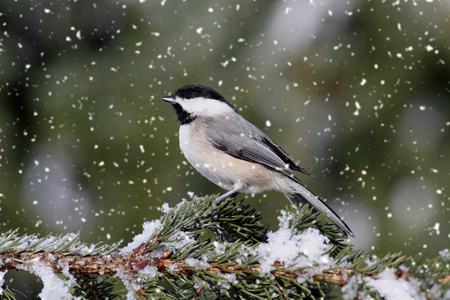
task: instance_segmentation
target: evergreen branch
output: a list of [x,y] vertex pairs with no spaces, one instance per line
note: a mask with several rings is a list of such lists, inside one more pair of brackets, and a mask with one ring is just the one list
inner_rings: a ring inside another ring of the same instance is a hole
[[[87,276],[100,275],[114,275],[119,271],[126,270],[126,272],[135,276],[139,274],[144,268],[151,267],[157,269],[159,273],[167,279],[182,276],[191,277],[195,274],[197,276],[206,275],[221,280],[220,274],[236,274],[239,278],[258,279],[261,271],[259,264],[253,264],[246,266],[233,262],[222,263],[217,261],[198,263],[207,266],[199,270],[197,266],[193,266],[183,259],[160,259],[154,258],[137,261],[135,256],[125,257],[121,255],[109,255],[106,257],[101,255],[89,256],[68,256],[58,253],[44,253],[22,252],[15,255],[11,253],[7,255],[2,255],[0,262],[2,269],[16,269],[20,270],[19,264],[29,264],[33,262],[39,261],[49,266],[57,273],[62,273],[62,266],[68,266],[70,273],[78,275],[86,281]],[[340,286],[346,285],[351,278],[356,274],[355,270],[344,268],[333,268],[335,269],[324,270],[322,273],[313,275],[311,279],[312,282],[332,284]],[[300,271],[283,267],[280,262],[276,262],[273,267],[272,276],[277,280],[297,281],[300,275],[309,273],[306,271]],[[410,281],[419,279],[397,267],[394,272],[397,279],[404,279]],[[375,272],[363,269],[358,272],[364,278],[369,278],[378,279]],[[449,277],[448,275],[438,279],[441,284],[448,284]],[[384,257],[385,261],[397,260],[397,254],[392,257]]]
[[[430,298],[442,298],[450,286],[448,271],[450,254],[445,250],[437,258],[425,260],[420,257],[412,258],[404,256],[400,253],[390,254],[380,258],[359,250],[346,243],[342,233],[323,214],[313,214],[310,208],[305,206],[298,210],[291,208],[281,213],[279,231],[268,232],[266,225],[259,222],[260,216],[240,201],[226,200],[220,203],[213,203],[211,198],[184,201],[174,208],[163,205],[162,210],[165,214],[158,220],[144,223],[144,232],[136,236],[131,243],[122,249],[118,249],[119,244],[110,245],[100,244],[89,246],[80,242],[77,235],[71,234],[54,236],[50,235],[40,238],[34,235],[18,235],[18,230],[12,230],[0,235],[0,270],[12,269],[29,271],[40,276],[42,270],[53,273],[56,279],[67,282],[64,286],[74,295],[83,299],[101,299],[117,295],[114,288],[120,279],[125,285],[128,295],[145,298],[162,298],[227,299],[231,298],[284,299],[304,297],[311,298],[327,297],[329,285],[338,286],[351,298],[369,294],[375,298],[384,297],[386,292],[379,285],[389,279],[408,283],[416,293],[421,293]],[[0,296],[14,300],[14,294],[5,287]]]
[[32,252],[65,253],[66,256],[75,253],[85,255],[100,254],[98,253],[106,254],[115,251],[121,243],[121,242],[110,245],[99,243],[95,245],[89,245],[82,243],[79,239],[78,235],[72,233],[65,235],[59,234],[61,235],[54,236],[50,234],[42,238],[40,238],[35,235],[26,235],[18,236],[18,229],[14,229],[0,235],[0,253],[15,252],[15,253],[28,252]]

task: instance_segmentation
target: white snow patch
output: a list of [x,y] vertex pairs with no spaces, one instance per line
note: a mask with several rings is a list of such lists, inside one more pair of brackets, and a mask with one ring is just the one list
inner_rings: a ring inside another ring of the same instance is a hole
[[120,251],[120,253],[124,255],[128,255],[131,254],[134,249],[138,248],[141,244],[149,242],[153,236],[155,232],[157,232],[161,227],[161,221],[159,220],[151,220],[153,221],[148,221],[143,223],[143,231],[142,233],[135,236],[134,237],[132,242],[131,242]]
[[[148,243],[161,228],[162,226],[161,220],[151,220],[143,223],[143,232],[135,236],[132,241],[119,252],[121,254],[126,255],[130,254],[143,243]],[[158,251],[154,251],[151,256],[153,257],[157,257],[161,255],[163,251],[167,251],[173,249],[179,249],[188,245],[189,244],[194,244],[195,240],[192,235],[182,231],[179,231],[173,235],[173,240],[168,246],[163,249],[158,249]],[[164,203],[161,207],[161,212],[168,214],[171,210],[168,204]],[[177,205],[177,206],[173,208],[174,211],[178,210],[184,203],[185,199]]]
[[146,266],[146,267],[139,271],[138,274],[146,278],[156,278],[160,276],[162,276],[162,274],[158,272],[157,268],[154,266]]
[[220,277],[225,279],[225,281],[219,281],[217,282],[218,286],[219,286],[227,290],[231,288],[232,284],[237,284],[238,282],[236,275],[231,273],[222,273],[221,272]]
[[221,243],[220,243],[216,241],[214,241],[213,244],[215,247],[215,253],[220,254],[218,255],[223,254],[227,251],[228,251],[227,247],[228,243],[225,242]]
[[139,290],[141,287],[141,285],[137,283],[137,282],[124,272],[123,271],[119,271],[116,275],[121,279],[127,291],[126,298],[128,300],[134,300],[136,299],[135,294],[135,292]]
[[443,250],[439,252],[439,253],[441,257],[445,259],[449,259],[450,257],[450,250],[446,249]]
[[172,246],[174,249],[172,250],[179,249],[180,249],[187,246],[188,244],[192,244],[192,245],[196,243],[196,241],[193,235],[187,233],[182,231],[180,231],[173,235],[174,242],[173,240],[170,245],[169,243],[168,245],[170,250]]
[[360,298],[364,299],[363,295],[361,295],[361,292],[358,292],[359,287],[362,282],[362,280],[361,276],[353,276],[348,280],[346,285],[342,287],[343,299],[346,300],[351,300]]
[[[255,249],[260,258],[261,268],[260,272],[262,276],[269,274],[275,262],[278,261],[282,264],[300,266],[315,267],[310,270],[314,273],[324,268],[330,268],[333,263],[328,254],[324,254],[331,248],[328,238],[320,234],[318,230],[314,228],[308,228],[304,233],[293,235],[291,229],[288,229],[290,219],[293,217],[282,210],[282,216],[279,217],[280,223],[280,227],[277,231],[268,233],[268,242],[260,245]],[[313,274],[307,274],[308,276]]]
[[169,205],[167,204],[169,203],[164,203],[161,207],[161,212],[164,213],[168,213],[170,209]]
[[3,271],[0,271],[0,295],[4,294],[3,293],[3,288],[2,288],[5,281],[4,276],[6,275],[7,271],[7,270]]
[[369,278],[365,280],[366,284],[372,287],[377,290],[380,295],[388,300],[419,299],[426,299],[426,295],[420,291],[420,284],[415,280],[407,281],[401,278],[397,278],[395,274],[395,270],[392,268],[388,268],[380,273],[378,276],[378,279]]
[[209,265],[206,261],[193,258],[187,258],[185,259],[186,265],[190,266],[194,266],[197,270],[205,270],[207,269]]
[[64,280],[56,275],[51,267],[45,265],[38,261],[36,261],[29,265],[24,265],[18,266],[18,269],[33,273],[41,279],[43,283],[43,288],[41,292],[38,296],[43,300],[64,299],[73,299],[71,292],[71,288],[75,285],[76,281],[74,277],[70,275],[68,271],[68,267],[63,271],[64,275],[69,277],[69,280]]

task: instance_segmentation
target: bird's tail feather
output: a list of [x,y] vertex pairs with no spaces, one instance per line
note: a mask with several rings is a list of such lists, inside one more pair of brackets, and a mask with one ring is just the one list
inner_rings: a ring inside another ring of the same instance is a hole
[[336,213],[327,205],[304,186],[300,184],[293,186],[296,192],[291,194],[285,193],[285,195],[293,204],[297,206],[301,203],[303,204],[307,203],[315,208],[318,212],[325,213],[328,217],[330,219],[340,228],[345,231],[346,234],[353,237],[355,236],[354,234],[345,222],[341,219],[337,213]]

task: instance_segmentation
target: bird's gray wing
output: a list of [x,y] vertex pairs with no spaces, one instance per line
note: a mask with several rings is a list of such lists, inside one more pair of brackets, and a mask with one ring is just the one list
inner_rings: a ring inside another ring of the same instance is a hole
[[205,119],[205,137],[214,147],[236,158],[258,163],[284,174],[298,181],[290,169],[298,170],[297,165],[291,157],[280,147],[256,127],[247,121],[240,115],[235,116],[218,120]]
[[283,149],[271,139],[266,135],[264,134],[263,138],[262,136],[262,141],[274,151],[286,164],[289,164],[290,169],[301,172],[305,174],[314,178],[314,175],[313,175],[308,171],[299,165],[299,163]]
[[258,163],[292,178],[297,183],[292,186],[295,192],[291,193],[285,193],[285,195],[293,204],[308,203],[312,205],[317,211],[326,213],[329,218],[339,227],[343,229],[349,236],[354,236],[354,234],[341,218],[327,205],[304,186],[294,175],[291,169],[300,171],[306,174],[310,174],[300,166],[279,146],[257,128],[238,115],[239,118],[235,117],[230,117],[218,120],[209,119],[205,121],[205,137],[216,148],[234,157],[252,162]]

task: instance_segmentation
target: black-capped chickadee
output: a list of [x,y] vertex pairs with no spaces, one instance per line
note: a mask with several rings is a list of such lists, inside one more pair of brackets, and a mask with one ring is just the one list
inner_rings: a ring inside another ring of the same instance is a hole
[[355,236],[343,220],[329,207],[304,186],[292,171],[298,171],[307,175],[312,176],[308,171],[303,168],[275,142],[260,130],[241,116],[236,108],[219,93],[210,87],[199,85],[187,85],[177,90],[173,95],[161,99],[173,105],[180,124],[179,136],[180,147],[186,158],[197,171],[214,183],[229,191],[216,199],[225,199],[230,196],[234,197],[241,193],[256,193],[268,190],[276,190],[282,193],[295,205],[302,203],[308,203],[320,212],[326,213],[329,218],[348,235]]

